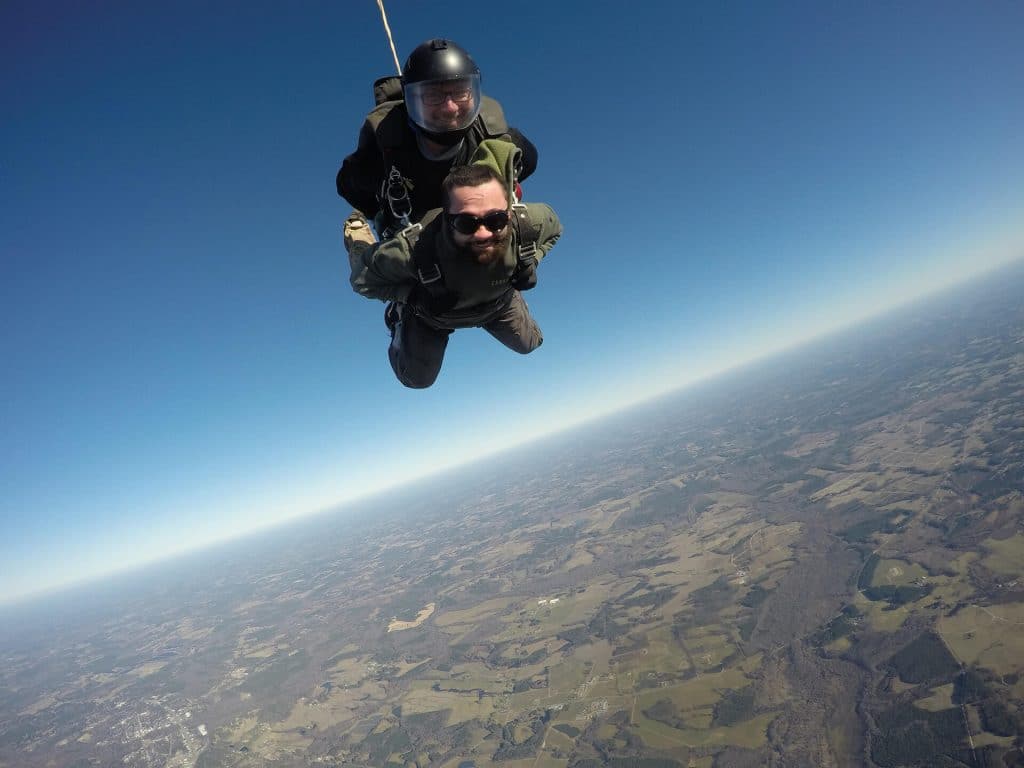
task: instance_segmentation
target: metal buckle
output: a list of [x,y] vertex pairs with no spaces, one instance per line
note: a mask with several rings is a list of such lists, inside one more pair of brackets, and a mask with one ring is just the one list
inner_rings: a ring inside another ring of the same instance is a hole
[[410,247],[414,245],[419,233],[422,229],[422,225],[419,222],[410,224],[399,231],[397,235],[406,239],[410,246]]
[[438,265],[436,263],[431,265],[432,273],[429,277],[425,276],[422,269],[417,269],[417,273],[421,283],[424,285],[428,285],[440,281],[442,278]]
[[407,221],[412,212],[412,204],[401,173],[393,165],[385,185],[385,196],[392,215],[396,220]]

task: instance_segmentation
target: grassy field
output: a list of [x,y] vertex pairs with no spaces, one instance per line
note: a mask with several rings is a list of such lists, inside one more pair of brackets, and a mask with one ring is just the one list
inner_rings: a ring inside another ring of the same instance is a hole
[[484,692],[497,694],[512,692],[508,679],[504,678],[498,673],[484,668],[476,673],[465,671],[461,664],[450,676],[437,676],[437,683],[442,691],[467,692],[479,690]]
[[370,659],[364,656],[356,656],[343,659],[325,671],[327,679],[335,685],[343,687],[357,684],[367,676],[367,669]]
[[446,630],[459,631],[466,626],[471,626],[486,618],[496,615],[504,615],[515,602],[515,598],[503,597],[485,601],[465,610],[451,611],[445,611],[434,617],[434,625]]
[[964,608],[951,617],[943,616],[936,626],[943,638],[961,662],[983,666],[1000,675],[1007,675],[1024,671],[1024,603],[1012,603],[986,607],[972,605]]
[[968,552],[951,561],[946,565],[953,571],[953,575],[940,574],[929,578],[929,583],[934,587],[930,597],[930,601],[937,601],[946,606],[951,607],[969,600],[973,597],[975,591],[969,580],[968,573],[970,566],[979,556],[977,552]]
[[840,655],[846,652],[852,646],[852,642],[848,636],[843,636],[824,646],[825,650],[833,654]]
[[890,608],[886,602],[870,601],[859,593],[854,599],[854,604],[862,613],[873,630],[884,632],[893,632],[900,628],[912,612],[912,607],[906,605]]
[[587,687],[587,682],[598,677],[589,671],[585,663],[574,656],[564,660],[559,664],[550,669],[548,695],[554,699],[586,699],[588,694]]
[[1024,577],[1024,534],[1018,533],[1011,537],[1003,540],[988,539],[983,542],[983,546],[991,553],[981,561],[985,566],[995,573],[1009,579],[1018,579]]
[[994,745],[1006,747],[1011,747],[1014,742],[1013,737],[1008,737],[999,736],[986,732],[982,732],[974,735],[973,740],[976,748]]
[[927,572],[920,565],[897,559],[882,559],[878,563],[870,586],[900,586],[912,584],[919,579],[927,579]]
[[414,628],[419,626],[434,613],[437,603],[431,602],[421,609],[414,620],[410,621],[404,621],[396,619],[391,621],[388,626],[387,632],[401,631]]
[[446,710],[450,710],[447,721],[447,726],[479,718],[486,721],[495,709],[499,700],[494,697],[482,697],[475,693],[459,693],[444,691],[434,691],[428,681],[415,681],[410,689],[401,699],[402,713],[406,715]]
[[866,484],[878,484],[878,475],[874,473],[865,473],[855,471],[835,472],[830,477],[837,478],[828,485],[810,496],[811,501],[824,502],[830,509],[854,499],[863,498],[868,494],[865,488]]
[[952,699],[954,685],[950,683],[932,688],[929,697],[920,698],[913,702],[915,706],[925,710],[934,712],[950,708],[954,705]]
[[[707,671],[718,667],[724,659],[737,651],[734,634],[734,630],[730,624],[717,623],[703,625],[687,631],[684,636],[685,644],[697,663],[700,671]],[[718,614],[724,616],[730,613],[728,607]]]
[[645,743],[657,748],[716,746],[732,745],[740,747],[753,748],[760,746],[764,743],[768,726],[778,714],[763,714],[735,726],[704,729],[678,729],[645,718],[635,730]]
[[741,668],[736,667],[717,673],[700,675],[692,679],[664,687],[643,691],[638,694],[637,711],[640,712],[653,706],[658,700],[666,699],[672,702],[682,714],[683,720],[689,722],[688,712],[702,718],[706,715],[710,724],[710,711],[727,690],[744,687],[751,682]]

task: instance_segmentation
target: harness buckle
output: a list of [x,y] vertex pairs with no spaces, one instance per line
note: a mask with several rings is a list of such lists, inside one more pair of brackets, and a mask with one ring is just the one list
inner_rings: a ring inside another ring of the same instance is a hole
[[403,237],[408,243],[410,247],[414,246],[419,234],[422,229],[422,225],[418,222],[408,225],[399,231],[396,236]]
[[406,224],[412,212],[412,205],[404,179],[396,167],[392,166],[388,178],[385,183],[385,197],[391,213],[395,220]]
[[428,269],[428,274],[425,275],[422,268],[417,268],[417,273],[421,283],[424,285],[429,285],[441,281],[442,277],[438,265],[434,262]]
[[518,259],[520,263],[536,262],[536,256],[538,249],[535,238],[530,237],[528,243],[524,243],[524,238],[527,233],[533,234],[528,210],[526,205],[522,203],[514,203],[511,207],[514,218],[514,227],[518,241]]

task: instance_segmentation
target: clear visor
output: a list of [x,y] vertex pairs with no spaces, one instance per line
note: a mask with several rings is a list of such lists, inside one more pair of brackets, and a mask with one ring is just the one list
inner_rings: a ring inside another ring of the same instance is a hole
[[481,100],[480,95],[480,78],[478,74],[454,80],[427,81],[407,84],[404,89],[405,102],[408,113],[413,122],[430,133],[444,133],[462,131],[468,128],[479,113]]

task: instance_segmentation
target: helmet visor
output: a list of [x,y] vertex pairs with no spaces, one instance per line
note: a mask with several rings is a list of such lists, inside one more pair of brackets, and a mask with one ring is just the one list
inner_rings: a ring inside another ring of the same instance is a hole
[[408,113],[413,122],[421,128],[430,133],[447,133],[463,131],[467,129],[479,113],[481,101],[480,90],[480,78],[478,73],[461,78],[446,80],[434,80],[406,84],[404,91],[405,101]]

